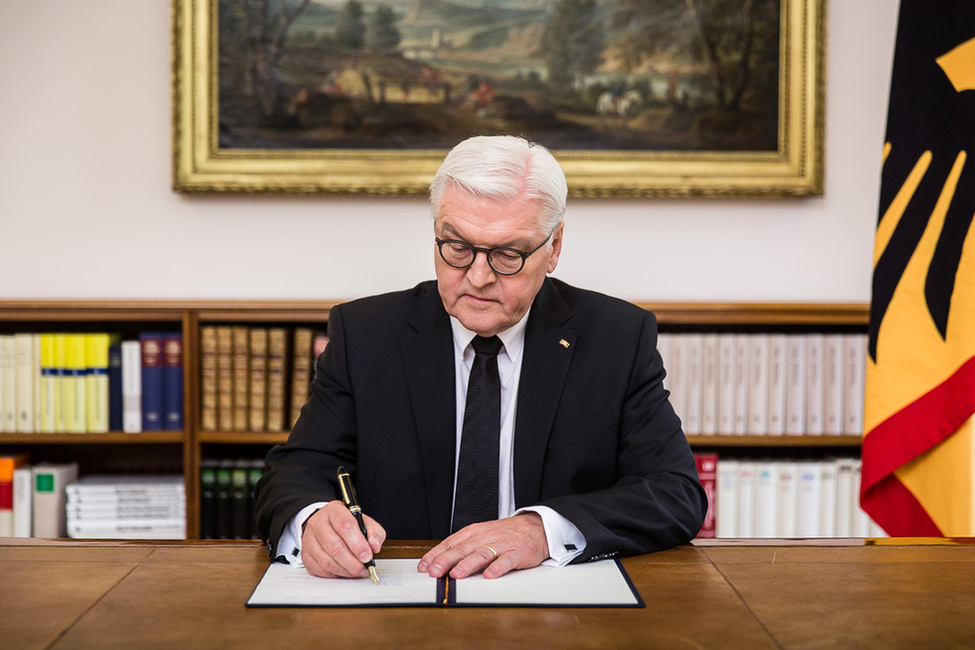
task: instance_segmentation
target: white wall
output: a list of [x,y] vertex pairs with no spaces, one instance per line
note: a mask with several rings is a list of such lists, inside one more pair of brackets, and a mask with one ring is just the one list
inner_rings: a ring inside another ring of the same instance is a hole
[[[170,8],[167,0],[0,0],[0,298],[213,298],[338,299],[406,287],[432,276],[432,228],[424,200],[271,196],[209,197],[177,195],[170,190]],[[827,71],[826,193],[822,198],[791,200],[576,200],[569,203],[564,249],[557,277],[634,300],[743,301],[868,301],[887,92],[896,18],[897,0],[834,0],[828,6]]]

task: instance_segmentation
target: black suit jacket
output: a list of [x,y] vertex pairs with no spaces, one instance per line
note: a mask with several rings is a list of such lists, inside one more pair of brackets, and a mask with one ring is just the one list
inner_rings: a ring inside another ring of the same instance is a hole
[[[574,523],[587,539],[585,553],[575,561],[661,550],[691,540],[700,528],[707,506],[691,451],[663,387],[664,365],[656,349],[657,331],[654,315],[629,303],[547,279],[536,297],[528,320],[514,433],[514,483],[516,506],[547,505]],[[342,464],[352,473],[362,508],[385,528],[390,539],[441,539],[450,534],[456,436],[454,358],[451,327],[434,280],[405,291],[358,300],[331,309],[329,321],[330,344],[318,360],[310,397],[286,443],[272,448],[267,457],[267,472],[258,485],[256,503],[259,530],[271,554],[287,522],[306,504],[337,499],[336,468]]]

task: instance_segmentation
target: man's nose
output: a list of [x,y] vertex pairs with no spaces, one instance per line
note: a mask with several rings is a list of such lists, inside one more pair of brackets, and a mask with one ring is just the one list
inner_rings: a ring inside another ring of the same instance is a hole
[[485,286],[491,283],[495,280],[495,273],[488,261],[488,255],[480,250],[475,256],[475,258],[468,270],[468,277],[471,283],[475,286]]

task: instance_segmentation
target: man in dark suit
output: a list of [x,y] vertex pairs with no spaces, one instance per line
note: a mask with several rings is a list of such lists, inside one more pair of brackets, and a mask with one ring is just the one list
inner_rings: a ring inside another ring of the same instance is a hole
[[[546,149],[512,136],[467,139],[449,153],[431,185],[437,279],[404,291],[355,301],[333,308],[329,320],[330,343],[318,361],[310,397],[286,444],[272,448],[257,493],[258,524],[272,557],[301,562],[315,575],[358,577],[367,575],[362,563],[379,551],[387,535],[400,539],[445,539],[420,560],[419,571],[461,578],[481,570],[488,579],[543,563],[560,564],[655,551],[689,541],[701,527],[707,504],[680,421],[668,401],[654,315],[629,303],[580,289],[547,277],[556,267],[561,251],[567,190],[562,169]],[[501,393],[494,454],[487,466],[472,470],[463,457],[464,410],[472,401],[475,343],[497,337],[494,374]],[[460,512],[467,479],[487,477],[491,515],[475,517],[469,526]],[[337,495],[336,470],[341,465],[352,473],[366,519],[367,539]]]

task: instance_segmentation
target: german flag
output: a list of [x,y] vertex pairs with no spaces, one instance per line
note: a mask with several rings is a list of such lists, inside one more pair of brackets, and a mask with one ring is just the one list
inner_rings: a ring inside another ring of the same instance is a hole
[[901,0],[889,102],[878,224],[876,232],[865,403],[861,506],[891,536],[975,536],[975,256],[975,234],[970,232],[975,208],[975,3],[970,0]]

